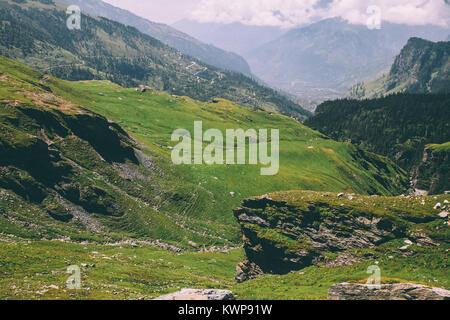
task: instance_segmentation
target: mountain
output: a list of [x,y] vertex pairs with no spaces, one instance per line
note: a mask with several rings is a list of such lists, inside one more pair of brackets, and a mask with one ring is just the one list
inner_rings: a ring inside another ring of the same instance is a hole
[[149,21],[130,12],[113,6],[100,0],[60,0],[70,5],[77,5],[85,12],[93,16],[104,17],[123,24],[134,27],[143,33],[155,38],[172,47],[177,49],[184,54],[196,58],[205,63],[218,68],[242,73],[251,76],[250,68],[246,61],[235,53],[227,52],[216,47],[201,42],[194,38],[167,25]]
[[[207,104],[184,97],[178,97],[152,90],[144,92],[124,88],[107,81],[66,82],[38,72],[1,56],[0,61],[0,92],[1,96],[0,129],[0,189],[8,190],[15,208],[24,208],[15,211],[8,207],[2,209],[10,219],[6,221],[0,216],[3,231],[17,228],[16,221],[27,221],[30,226],[21,228],[20,234],[36,238],[47,237],[94,238],[103,237],[114,242],[126,237],[159,240],[180,246],[190,241],[207,245],[235,245],[238,241],[238,228],[232,216],[232,210],[243,198],[280,190],[301,189],[348,191],[366,194],[398,194],[405,191],[407,181],[403,171],[386,158],[360,150],[356,147],[325,139],[318,133],[287,117],[254,110],[223,100]],[[179,128],[186,128],[192,132],[194,121],[203,119],[204,130],[216,128],[223,132],[228,129],[251,128],[283,129],[280,133],[280,160],[279,175],[263,177],[260,172],[261,165],[220,166],[174,165],[171,159],[171,151],[176,144],[171,139],[172,133]],[[34,215],[28,215],[26,209],[32,209]],[[34,224],[39,224],[39,229],[35,231]]]
[[409,172],[413,189],[424,190],[434,194],[450,190],[448,161],[449,155],[449,149],[444,144],[450,142],[450,94],[394,94],[383,98],[367,100],[350,100],[346,99],[326,102],[318,106],[315,116],[309,119],[305,124],[339,141],[349,141],[366,149],[389,157],[400,166]]
[[253,26],[240,23],[231,23],[227,24],[217,23],[203,23],[187,19],[183,19],[173,24],[173,27],[186,33],[206,43],[210,43],[217,47],[240,54],[245,58],[250,51],[264,44],[276,39],[286,32],[286,30],[279,27],[263,26]]
[[[149,89],[143,92],[125,88],[105,80],[67,82],[39,72],[7,58],[0,57],[0,249],[0,299],[150,299],[176,291],[181,287],[204,288],[218,287],[231,290],[241,299],[326,299],[328,287],[343,281],[354,283],[366,282],[368,266],[376,261],[383,272],[383,281],[394,283],[409,281],[449,288],[448,272],[445,266],[448,249],[448,219],[438,214],[447,208],[447,195],[411,197],[385,197],[372,194],[397,195],[406,191],[407,179],[404,172],[386,158],[363,150],[353,145],[334,141],[285,116],[249,109],[225,100],[206,103]],[[278,176],[260,176],[260,165],[224,166],[174,165],[171,160],[171,133],[178,128],[192,129],[193,121],[202,118],[205,129],[280,128],[280,169]],[[250,273],[256,265],[265,273],[279,273],[235,284],[236,265],[245,259],[252,259],[239,265],[241,277]],[[68,266],[78,266],[83,275],[80,290],[66,289]],[[323,191],[282,191],[294,189]],[[247,236],[242,240],[240,230]]]
[[210,101],[214,98],[225,98],[248,107],[259,108],[288,115],[302,120],[311,114],[278,92],[263,86],[241,74],[222,70],[206,65],[195,59],[183,55],[178,51],[147,35],[143,34],[133,27],[126,26],[104,18],[97,18],[82,14],[81,30],[69,30],[66,26],[66,5],[49,1],[42,2],[29,0],[19,6],[12,0],[0,2],[0,17],[3,22],[0,27],[0,54],[13,58],[39,70],[69,80],[107,79],[119,84],[130,87],[147,86],[179,96],[187,96],[204,101]]
[[401,52],[396,58],[388,74],[372,82],[366,84],[361,83],[353,87],[347,95],[351,98],[364,99],[385,96],[396,92],[419,93],[450,93],[450,42],[433,42],[417,38],[411,38]]
[[384,23],[381,30],[369,30],[366,26],[350,24],[338,17],[321,21],[308,26],[290,30],[279,38],[257,48],[245,56],[254,74],[270,85],[300,97],[320,101],[341,97],[356,83],[377,78],[391,66],[395,57],[410,37],[420,35],[431,40],[441,40],[447,36],[449,30],[438,27],[428,26],[409,26]]

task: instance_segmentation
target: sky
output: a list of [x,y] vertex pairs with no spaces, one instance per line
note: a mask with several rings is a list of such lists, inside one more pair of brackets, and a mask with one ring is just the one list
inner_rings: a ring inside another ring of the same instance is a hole
[[[182,19],[189,19],[201,22],[209,22],[230,23],[239,22],[250,25],[267,26],[292,27],[331,17],[341,17],[353,24],[366,24],[371,17],[379,12],[383,21],[412,25],[432,24],[450,28],[450,0],[316,0],[131,0],[103,0],[113,5],[133,12],[152,21],[172,24]],[[373,6],[380,8],[374,11]],[[372,10],[367,9],[372,5]]]

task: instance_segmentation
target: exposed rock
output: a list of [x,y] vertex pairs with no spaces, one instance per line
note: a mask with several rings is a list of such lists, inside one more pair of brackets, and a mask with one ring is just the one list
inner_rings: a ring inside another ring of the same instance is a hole
[[[401,212],[398,211],[399,199],[392,200],[390,204],[384,203],[382,212],[369,204],[374,202],[373,198],[355,195],[351,201],[346,197],[336,198],[337,194],[323,194],[304,191],[276,193],[263,197],[244,200],[241,207],[233,211],[240,225],[243,236],[243,246],[246,257],[244,262],[238,265],[236,280],[240,282],[255,278],[263,274],[287,274],[313,265],[317,266],[334,267],[354,264],[364,260],[377,259],[377,247],[388,243],[391,252],[407,255],[415,254],[413,244],[423,247],[440,246],[440,239],[427,231],[428,223],[440,218],[430,211],[431,207],[419,210],[415,207],[410,208],[402,206]],[[392,240],[402,238],[405,244],[399,245]],[[405,204],[411,200],[404,199]],[[363,251],[357,249],[373,249]]]
[[398,284],[383,284],[378,287],[372,285],[362,284],[341,283],[332,286],[329,290],[328,295],[328,299],[335,300],[450,300],[450,291],[439,288],[430,288],[422,285],[406,283]]
[[236,276],[235,278],[238,283],[241,283],[246,281],[252,279],[256,278],[264,274],[264,273],[259,266],[254,263],[247,260],[243,262],[239,263],[237,267],[236,268]]
[[197,249],[199,248],[198,244],[192,241],[189,241],[188,244],[193,247]]
[[434,209],[438,209],[441,208],[441,203],[437,203],[434,207]]
[[440,213],[439,216],[439,217],[443,218],[447,218],[449,214],[447,211],[444,211]]
[[193,300],[235,300],[234,296],[232,292],[228,290],[208,289],[182,289],[182,290],[174,293],[158,297],[153,300],[182,300],[186,301]]
[[[353,209],[343,206],[335,207],[324,203],[310,204],[304,208],[289,205],[284,201],[277,201],[266,198],[243,200],[243,207],[233,211],[241,226],[247,260],[238,266],[236,280],[240,282],[255,278],[262,274],[284,274],[321,263],[334,266],[351,264],[360,261],[357,257],[344,254],[349,248],[369,248],[374,247],[396,237],[405,236],[405,231],[401,225],[397,225],[388,218],[350,215],[346,213]],[[333,262],[329,260],[327,253],[334,253],[338,256]]]

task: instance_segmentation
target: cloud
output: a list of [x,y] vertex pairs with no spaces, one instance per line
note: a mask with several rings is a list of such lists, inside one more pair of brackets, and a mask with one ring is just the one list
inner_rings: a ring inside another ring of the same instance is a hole
[[323,18],[340,17],[354,24],[365,24],[370,17],[367,11],[368,7],[374,5],[380,8],[382,21],[412,25],[432,24],[450,28],[450,9],[449,0],[373,0],[369,1],[353,0],[226,0],[200,0],[190,13],[190,18],[200,22],[232,23],[237,22],[250,25],[255,25],[291,27],[313,22]]

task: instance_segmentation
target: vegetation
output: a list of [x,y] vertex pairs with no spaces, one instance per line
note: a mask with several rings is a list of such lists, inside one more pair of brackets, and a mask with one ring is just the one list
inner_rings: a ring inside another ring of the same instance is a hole
[[111,5],[100,0],[61,0],[69,5],[77,5],[85,12],[94,16],[101,16],[117,22],[134,27],[143,33],[157,39],[171,47],[175,48],[185,55],[193,57],[207,64],[218,68],[241,73],[246,75],[251,76],[251,71],[249,66],[245,60],[240,56],[232,52],[228,52],[208,44],[200,42],[196,39],[167,25],[153,22],[140,17],[130,12]]
[[[367,194],[398,194],[404,191],[407,180],[403,172],[385,158],[361,150],[349,144],[337,143],[287,117],[249,109],[224,100],[209,104],[150,90],[143,93],[104,81],[70,83],[47,76],[6,58],[1,58],[1,71],[0,91],[2,97],[0,119],[0,147],[2,153],[0,187],[15,192],[0,206],[7,215],[1,218],[2,230],[38,239],[60,237],[114,241],[129,238],[157,239],[184,247],[190,239],[201,245],[234,245],[240,242],[238,226],[231,211],[245,198],[279,190],[299,189],[345,191]],[[171,161],[171,133],[178,128],[192,129],[194,120],[204,120],[204,129],[217,128],[223,132],[228,128],[280,128],[280,170],[277,176],[260,176],[260,165],[222,166],[174,166]],[[86,107],[118,123],[121,127],[86,109]]]
[[[448,268],[449,230],[448,218],[438,216],[445,207],[435,209],[436,202],[443,204],[449,195],[410,197],[372,197],[352,195],[339,195],[332,193],[300,191],[270,193],[267,198],[248,199],[244,203],[245,220],[252,221],[253,225],[245,224],[240,225],[244,231],[246,258],[255,263],[267,273],[277,273],[285,267],[294,267],[280,272],[287,275],[268,275],[236,285],[234,292],[247,299],[326,299],[328,288],[335,283],[348,282],[364,282],[368,277],[366,271],[368,266],[376,264],[381,270],[382,283],[416,282],[431,286],[450,288],[450,276],[442,268]],[[267,227],[261,228],[261,221],[265,221]],[[294,261],[300,266],[300,270],[294,266]],[[372,238],[371,232],[378,234]]]
[[[208,103],[148,89],[143,92],[125,88],[106,80],[71,82],[61,80],[34,70],[8,58],[0,57],[0,253],[0,299],[148,299],[186,287],[231,289],[241,299],[325,299],[328,287],[334,282],[363,281],[366,277],[367,259],[350,266],[312,266],[285,276],[266,276],[237,285],[234,280],[236,265],[245,257],[241,245],[239,224],[234,219],[232,209],[238,206],[242,199],[281,190],[304,189],[322,192],[283,192],[273,196],[300,206],[327,201],[334,206],[349,202],[324,191],[393,196],[406,192],[407,179],[404,172],[388,159],[363,150],[349,143],[336,142],[288,117],[243,107],[220,98]],[[359,196],[353,201],[359,204],[358,210],[402,221],[408,225],[408,231],[423,233],[439,246],[413,244],[407,254],[397,251],[404,239],[393,239],[375,248],[357,250],[355,255],[377,259],[385,281],[415,281],[449,289],[448,268],[448,226],[435,217],[438,211],[431,209],[437,201],[443,202],[448,196],[435,197],[420,197],[412,199]],[[280,170],[277,176],[260,176],[260,165],[226,166],[174,166],[170,160],[172,132],[180,127],[192,131],[194,120],[203,120],[204,129],[255,128],[280,129]],[[67,266],[80,265],[82,285],[80,291],[66,288]],[[307,243],[294,244],[276,230],[262,230],[262,238],[286,243],[285,249],[292,250],[305,247]],[[431,145],[432,149],[440,150],[448,147]],[[332,254],[327,254],[330,261],[336,257]],[[274,217],[281,213],[272,211]]]
[[[307,120],[305,124],[321,132],[338,141],[349,141],[366,149],[387,156],[414,176],[417,168],[424,160],[424,150],[427,144],[442,144],[450,141],[450,96],[446,94],[421,95],[417,94],[396,94],[381,98],[361,101],[348,99],[325,102],[318,107],[314,117]],[[438,193],[448,190],[450,186],[446,177],[449,172],[444,170],[440,177],[439,187],[433,188],[433,193]],[[435,159],[448,156],[448,149],[441,147],[441,155]],[[417,179],[424,181],[430,178],[430,173],[418,177]],[[442,166],[436,163],[431,165],[435,170]]]
[[[408,237],[391,240],[376,247],[356,249],[351,253],[363,259],[359,262],[345,266],[326,266],[327,262],[332,262],[337,255],[328,255],[329,261],[284,275],[268,275],[239,284],[234,281],[236,264],[243,259],[243,249],[232,250],[228,253],[213,252],[209,253],[192,251],[176,253],[147,246],[133,247],[126,243],[117,243],[113,245],[103,245],[96,243],[74,243],[59,241],[28,240],[11,235],[2,234],[0,238],[0,299],[148,299],[184,288],[219,288],[232,290],[239,299],[326,299],[328,288],[335,283],[348,282],[365,283],[369,276],[366,272],[368,266],[376,264],[381,269],[382,283],[413,282],[435,287],[450,289],[448,250],[448,226],[443,225],[443,219],[437,220],[432,219],[427,222],[417,224],[414,231],[425,234],[440,245],[423,245],[416,241],[405,251],[398,250]],[[345,198],[337,198],[335,193],[287,192],[269,195],[276,200],[284,200],[293,205],[301,206],[326,202],[333,206],[358,206],[367,211],[372,211],[381,216],[388,215],[396,216],[398,212],[404,212],[402,219],[412,225],[412,220],[421,215],[435,217],[439,211],[432,209],[436,202],[443,202],[449,196],[404,198],[357,197],[352,200]],[[79,265],[81,269],[81,290],[69,290],[65,283],[69,276],[66,272],[69,265]]]
[[67,16],[65,4],[28,0],[18,5],[12,0],[0,2],[0,54],[14,59],[46,73],[68,80],[81,80],[106,79],[126,87],[147,86],[181,96],[185,95],[201,101],[210,101],[214,98],[224,98],[248,107],[282,113],[302,120],[311,114],[278,92],[263,86],[244,75],[222,70],[206,65],[195,59],[183,55],[178,51],[149,36],[142,33],[136,29],[104,18],[95,18],[82,14],[81,30],[69,30],[66,25]]

